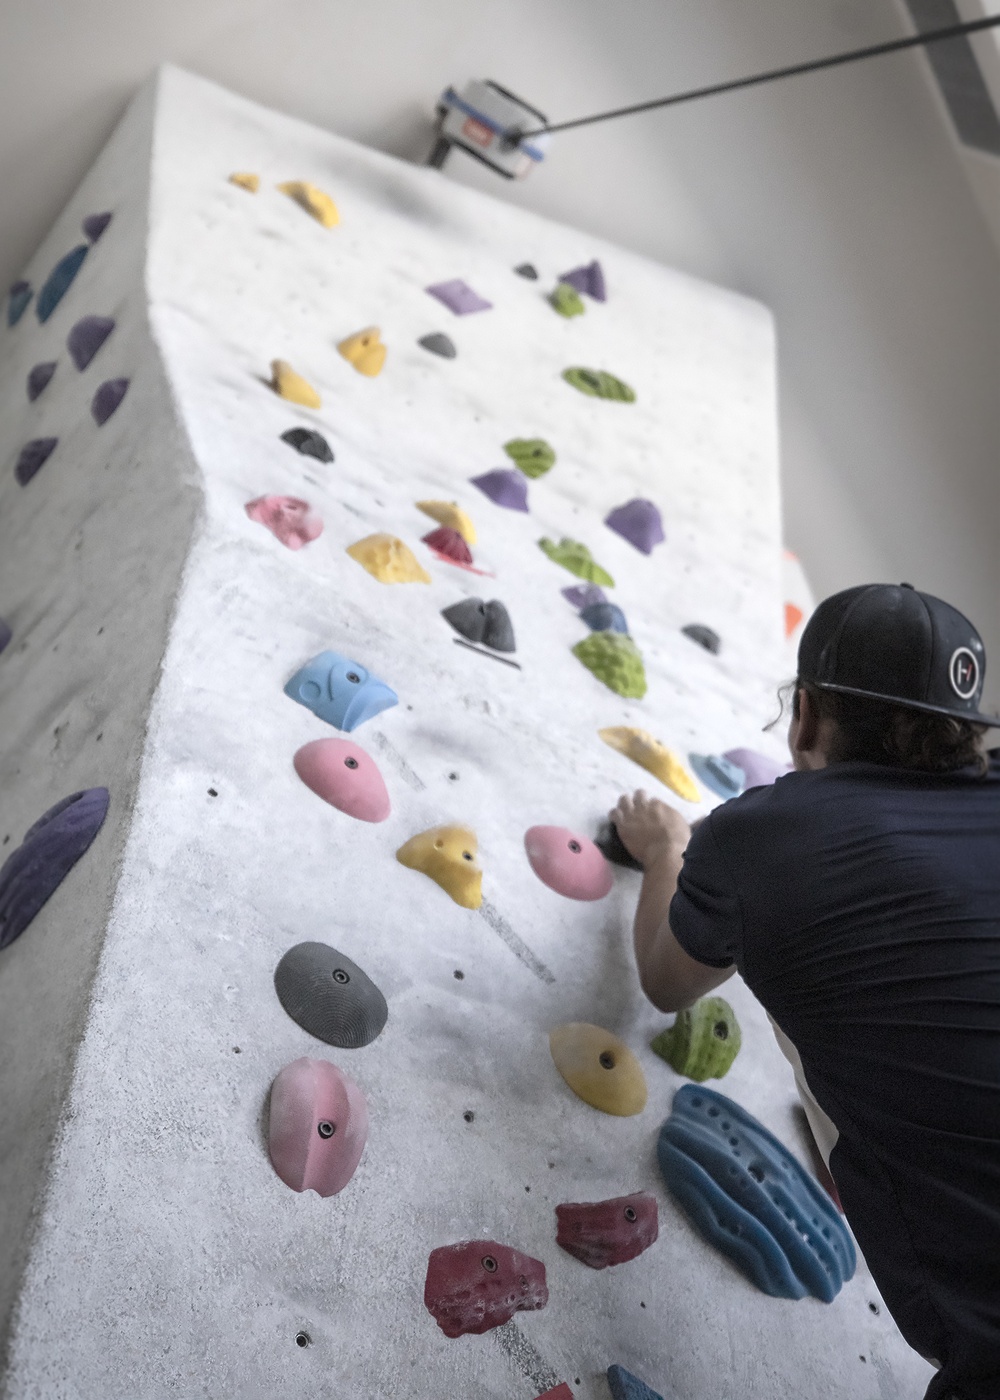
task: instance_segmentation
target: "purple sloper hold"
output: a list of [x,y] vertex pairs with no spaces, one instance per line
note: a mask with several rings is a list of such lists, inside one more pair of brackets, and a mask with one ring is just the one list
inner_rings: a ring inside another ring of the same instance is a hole
[[747,748],[738,748],[726,752],[723,756],[742,770],[745,775],[745,790],[754,787],[771,785],[779,777],[791,770],[788,765],[783,765],[768,756]]
[[111,212],[104,212],[87,216],[82,223],[83,231],[92,244],[97,242],[110,223],[113,216]]
[[129,386],[130,381],[126,378],[118,378],[106,381],[99,386],[92,401],[91,410],[93,416],[98,425],[103,425],[115,412],[124,398]]
[[92,315],[83,318],[74,325],[67,338],[67,347],[71,357],[78,370],[82,371],[86,368],[115,328],[115,322],[112,318]]
[[560,275],[559,282],[566,283],[595,300],[605,302],[607,298],[605,280],[602,267],[598,261],[594,260],[590,264],[581,266]]
[[492,308],[492,303],[482,298],[462,279],[452,279],[452,280],[430,286],[424,290],[434,296],[457,315],[463,315],[486,310]]
[[498,468],[469,480],[495,503],[502,507],[527,513],[529,509],[527,497],[527,483],[522,473],[515,469]]
[[0,950],[18,938],[91,844],[103,824],[109,803],[109,794],[106,788],[95,788],[72,794],[52,807],[27,831],[19,848],[13,852],[0,870]]
[[606,525],[627,540],[636,548],[648,556],[654,547],[666,539],[659,510],[651,501],[640,498],[635,498],[612,511],[605,520]]
[[57,361],[37,363],[30,371],[27,378],[27,396],[30,401],[35,401],[45,389],[56,371]]
[[603,589],[598,585],[592,584],[570,586],[562,589],[561,593],[573,607],[580,611],[595,604],[606,603],[607,599]]
[[15,467],[15,477],[23,488],[41,468],[58,444],[58,437],[49,437],[30,441],[22,449]]
[[0,616],[0,653],[2,653],[12,638],[12,630],[3,618]]
[[34,293],[32,287],[27,281],[19,280],[10,287],[7,318],[8,327],[14,327],[20,321]]

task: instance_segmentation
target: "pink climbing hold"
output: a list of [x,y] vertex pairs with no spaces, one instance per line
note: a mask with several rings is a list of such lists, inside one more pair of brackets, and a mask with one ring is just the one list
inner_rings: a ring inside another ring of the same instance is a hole
[[269,1152],[273,1167],[284,1183],[297,1192],[312,1190],[324,1198],[338,1193],[350,1182],[364,1150],[368,1129],[368,1108],[361,1089],[331,1062],[303,1057],[284,1067],[274,1080],[270,1095]]
[[652,1245],[658,1237],[658,1210],[656,1198],[649,1193],[640,1193],[593,1203],[570,1203],[557,1205],[557,1244],[589,1267],[600,1269],[632,1260]]
[[561,827],[536,825],[526,832],[524,842],[529,861],[535,873],[543,883],[565,897],[583,901],[594,901],[604,898],[614,885],[611,867],[598,847],[588,838]]
[[745,790],[753,787],[771,785],[777,778],[792,770],[789,765],[783,765],[768,756],[747,748],[738,748],[726,752],[723,756],[743,771],[745,776]]
[[649,555],[655,546],[666,539],[659,510],[653,502],[640,498],[636,498],[611,511],[604,523],[643,553]]
[[481,297],[462,279],[453,279],[445,282],[428,286],[425,290],[440,301],[457,315],[464,315],[492,308],[492,303]]
[[249,518],[266,526],[278,540],[293,550],[297,550],[317,538],[323,532],[323,522],[305,500],[287,496],[267,495],[246,503],[245,510]]
[[473,556],[466,541],[458,531],[451,527],[441,526],[421,538],[439,556],[451,561],[470,565],[473,561]]
[[545,1267],[542,1262],[507,1246],[488,1240],[474,1240],[436,1248],[430,1253],[424,1291],[424,1302],[445,1334],[452,1338],[471,1333],[480,1334],[509,1321],[517,1311],[541,1309],[548,1301]]
[[298,749],[293,758],[294,769],[305,785],[326,802],[356,819],[374,823],[382,822],[389,816],[391,808],[388,792],[381,774],[373,759],[354,742],[338,738],[324,738],[310,742]]

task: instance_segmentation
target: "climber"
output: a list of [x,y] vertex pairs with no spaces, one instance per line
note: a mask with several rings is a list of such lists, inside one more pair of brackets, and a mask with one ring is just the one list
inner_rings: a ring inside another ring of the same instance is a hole
[[792,1062],[809,1121],[873,1276],[906,1341],[938,1368],[924,1400],[995,1400],[1000,1394],[1000,748],[984,753],[983,736],[1000,718],[979,713],[985,665],[983,643],[969,621],[946,602],[903,585],[860,585],[822,601],[801,636],[788,737],[795,770],[717,807],[693,833],[678,812],[640,792],[621,799],[611,815],[626,848],[645,867],[633,938],[642,988],[665,1011],[681,1010],[738,971],[770,1015],[779,1043]]

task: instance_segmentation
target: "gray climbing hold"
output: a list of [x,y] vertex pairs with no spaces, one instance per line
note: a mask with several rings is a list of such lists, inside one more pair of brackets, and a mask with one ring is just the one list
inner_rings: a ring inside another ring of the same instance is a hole
[[517,266],[514,270],[518,275],[528,280],[538,280],[539,274],[533,264],[525,262]]
[[130,381],[126,378],[118,378],[103,382],[94,395],[91,406],[91,412],[98,425],[102,425],[114,414],[124,398],[129,386]]
[[499,652],[512,653],[516,651],[515,637],[511,620],[504,604],[498,600],[492,600],[486,604],[486,615],[485,626],[482,640],[485,645]]
[[8,326],[13,327],[18,323],[26,310],[33,294],[33,290],[28,282],[22,280],[14,283],[9,290],[8,310],[7,315]]
[[718,654],[721,646],[721,641],[718,634],[712,629],[702,624],[687,624],[681,630],[684,634],[713,654]]
[[274,981],[278,999],[286,1012],[294,1021],[315,1038],[340,1048],[360,1048],[374,1041],[387,1023],[388,1007],[383,994],[362,969],[335,948],[319,942],[305,942],[288,949],[275,968]]
[[281,439],[293,447],[302,454],[311,456],[320,461],[328,463],[334,461],[334,455],[325,437],[317,431],[303,427],[294,427],[281,434]]
[[603,823],[594,839],[595,844],[608,861],[623,868],[643,871],[644,867],[626,848],[614,824],[609,820]]
[[90,244],[76,246],[56,264],[40,291],[36,303],[36,313],[39,321],[43,323],[47,321],[75,278],[87,255]]
[[106,788],[95,788],[72,794],[52,807],[27,831],[19,848],[12,853],[0,870],[0,948],[5,948],[20,936],[71,869],[87,850],[102,826],[108,808],[109,794]]
[[11,640],[12,636],[12,630],[4,619],[0,616],[0,653],[2,653]]
[[48,437],[33,440],[26,444],[22,449],[15,467],[15,476],[20,486],[25,486],[41,468],[58,444],[58,437]]
[[430,352],[443,358],[454,359],[457,355],[457,350],[452,340],[445,333],[433,332],[420,338],[417,343]]
[[113,318],[91,315],[83,318],[73,326],[67,338],[67,347],[71,357],[78,370],[83,371],[89,364],[115,328],[115,322]]
[[486,603],[478,597],[465,599],[442,610],[442,615],[457,632],[471,642],[479,643],[501,652],[514,652],[516,648],[513,627],[506,607],[498,599]]
[[661,1396],[642,1381],[624,1368],[617,1364],[609,1367],[607,1371],[607,1377],[613,1400],[664,1400]]
[[45,389],[55,373],[57,366],[57,361],[37,363],[30,371],[27,378],[27,396],[30,401],[35,401]]
[[629,630],[626,618],[621,608],[609,602],[596,602],[585,606],[580,613],[580,618],[591,631],[612,631],[628,635]]
[[111,212],[103,212],[85,217],[82,223],[83,231],[92,244],[97,242],[110,223],[113,216]]

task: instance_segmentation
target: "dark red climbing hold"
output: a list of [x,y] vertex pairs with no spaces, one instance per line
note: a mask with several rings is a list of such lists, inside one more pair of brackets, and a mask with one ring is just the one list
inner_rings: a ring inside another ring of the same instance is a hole
[[78,245],[62,258],[53,269],[40,291],[36,301],[36,313],[39,321],[43,323],[50,317],[72,283],[89,251],[89,245]]
[[311,456],[319,461],[327,463],[334,461],[334,455],[325,437],[317,431],[303,427],[294,427],[281,434],[281,439],[293,447],[302,454]]
[[517,1311],[541,1309],[548,1301],[545,1267],[542,1262],[507,1246],[490,1240],[473,1240],[437,1248],[430,1253],[424,1292],[425,1305],[446,1335],[453,1338],[470,1333],[480,1334],[509,1321]]
[[114,414],[124,398],[129,387],[129,380],[125,378],[118,378],[106,381],[99,386],[92,401],[91,410],[93,416],[98,425],[102,425]]
[[22,449],[15,467],[15,476],[20,486],[25,486],[41,468],[58,444],[58,438],[50,437],[31,440]]
[[2,653],[12,638],[12,630],[3,618],[0,618],[0,653]]
[[423,541],[439,555],[449,560],[471,565],[473,557],[468,545],[460,533],[451,527],[441,526],[422,537]]
[[27,831],[19,848],[12,853],[0,870],[0,948],[4,948],[20,936],[71,869],[87,850],[102,826],[108,808],[109,794],[106,788],[95,788],[72,794],[52,807]]
[[67,347],[77,369],[83,371],[95,356],[115,327],[115,321],[111,318],[93,315],[83,318],[74,325],[67,338]]
[[57,361],[37,363],[30,371],[27,378],[27,394],[29,401],[35,401],[45,389],[55,373],[57,366]]
[[537,1400],[575,1400],[573,1393],[568,1384],[563,1382],[538,1397]]
[[9,328],[15,326],[20,320],[27,308],[33,294],[33,290],[28,282],[21,280],[16,282],[10,287],[9,292],[7,319]]
[[85,217],[82,223],[83,231],[92,244],[97,242],[110,223],[113,216],[111,212],[103,212]]
[[634,1259],[652,1245],[658,1237],[658,1212],[656,1198],[645,1192],[593,1203],[570,1203],[557,1206],[557,1244],[589,1267],[599,1269]]

